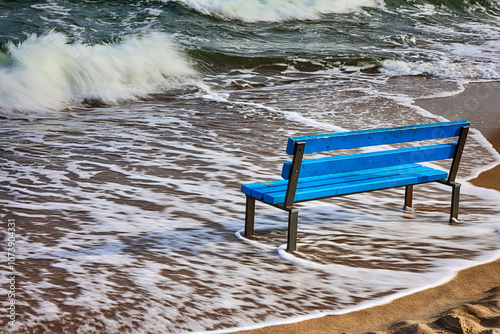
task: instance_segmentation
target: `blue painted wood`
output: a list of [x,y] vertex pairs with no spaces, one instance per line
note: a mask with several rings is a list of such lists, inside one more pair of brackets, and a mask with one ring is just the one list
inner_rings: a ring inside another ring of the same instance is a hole
[[[356,173],[356,172],[336,174],[308,177],[300,179],[297,189],[317,187],[326,185],[347,183],[355,181],[369,180],[389,176],[401,175],[413,173],[424,172],[431,170],[433,170],[428,167],[417,165],[409,165],[410,167],[403,169],[398,169],[398,170],[382,168],[376,172],[370,173]],[[265,194],[286,190],[286,186],[282,185],[277,186],[255,189],[252,192],[252,196],[256,198],[262,199]]]
[[[338,173],[382,167],[417,163],[421,162],[448,159],[453,157],[457,143],[448,143],[446,144],[432,145],[383,151],[355,154],[331,157],[315,159],[303,160],[300,172],[301,177],[317,176],[321,175]],[[285,162],[283,166],[282,173],[283,179],[288,179],[290,171],[291,162]]]
[[[329,184],[321,186],[300,188],[296,191],[295,198],[295,202],[328,197],[350,194],[360,192],[376,190],[414,184],[436,181],[447,177],[447,173],[442,171],[436,170],[430,168],[429,170],[399,175],[386,176],[364,180],[357,180],[349,182],[344,182],[336,184]],[[266,193],[263,198],[264,202],[275,205],[283,203],[285,197],[286,191],[280,191],[272,193]]]
[[[249,195],[253,197],[260,192],[264,192],[268,189],[280,187],[285,190],[288,184],[288,180],[276,180],[274,181],[262,182],[247,184],[241,186],[241,190],[244,194]],[[378,173],[382,171],[393,171],[398,174],[402,170],[407,170],[410,168],[419,168],[423,166],[416,164],[408,164],[410,165],[388,166],[390,167],[369,169],[361,171],[358,171],[339,173],[334,176],[340,178],[345,177],[349,177],[355,175],[363,175],[367,174]],[[323,175],[315,177],[316,181],[317,180],[329,179],[333,177],[332,175]],[[305,182],[306,178],[301,178],[301,182]],[[254,197],[260,199],[262,198]]]
[[[395,166],[359,171],[334,174],[300,178],[297,189],[314,187],[331,184],[338,184],[346,182],[365,180],[383,177],[393,175],[399,175],[418,172],[422,172],[432,170],[432,168],[422,166],[418,164],[409,164],[411,165]],[[251,196],[257,199],[263,199],[265,194],[275,192],[286,191],[287,187],[287,180],[282,180],[279,182],[256,184],[250,192]]]
[[324,134],[289,138],[286,152],[291,155],[293,152],[295,142],[306,141],[305,153],[311,153],[325,151],[390,144],[433,139],[442,138],[455,137],[459,135],[461,127],[471,125],[467,120],[460,121],[426,124],[388,128],[365,130]]
[[258,189],[268,188],[275,187],[280,185],[284,185],[285,189],[288,184],[288,180],[276,180],[278,181],[262,182],[243,185],[241,186],[241,190],[244,194],[248,195],[252,195],[252,191]]

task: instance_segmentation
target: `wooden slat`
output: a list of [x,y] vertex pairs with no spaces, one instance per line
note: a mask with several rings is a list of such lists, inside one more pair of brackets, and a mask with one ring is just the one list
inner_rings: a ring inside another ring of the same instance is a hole
[[262,182],[243,185],[241,186],[241,190],[244,194],[252,196],[252,191],[256,189],[259,189],[273,187],[280,185],[284,185],[286,189],[286,187],[288,183],[288,180],[276,180],[278,181]]
[[296,142],[306,142],[305,153],[311,153],[325,151],[390,144],[451,137],[459,136],[461,127],[471,125],[467,120],[460,121],[436,123],[408,126],[376,129],[334,133],[306,136],[302,136],[289,138],[286,151],[289,155],[293,154],[294,146]]
[[[329,185],[345,183],[356,181],[373,179],[383,177],[394,175],[401,175],[411,173],[421,172],[433,170],[432,168],[423,166],[416,164],[409,165],[374,169],[369,171],[341,173],[301,178],[296,189],[310,188],[325,185]],[[251,196],[257,199],[262,199],[266,193],[267,194],[275,192],[286,191],[287,187],[286,183],[281,182],[280,184],[275,184],[274,186],[256,187],[251,192]]]
[[[392,176],[396,177],[397,176],[421,173],[429,173],[434,174],[436,170],[432,168],[423,166],[416,164],[411,165],[405,165],[408,167],[406,168],[393,169],[395,167],[381,168],[376,169],[376,172],[370,173],[358,173],[352,172],[301,178],[297,189],[305,189],[323,186],[339,186],[342,184],[349,184],[353,182],[361,181],[362,182]],[[285,191],[286,186],[282,185],[273,187],[259,188],[252,191],[252,196],[258,199],[263,199],[266,194],[271,194]],[[447,173],[443,171],[438,171],[442,174],[443,178],[447,177]]]
[[[274,181],[270,181],[247,184],[241,186],[241,190],[244,194],[249,195],[254,197],[255,193],[253,191],[263,192],[267,189],[281,187],[285,190],[288,184],[288,180],[276,180]],[[399,170],[412,168],[421,167],[421,165],[415,164],[410,165],[390,166],[391,167],[369,169],[361,171],[347,172],[343,173],[339,173],[334,177],[346,177],[356,175],[363,175],[373,173],[377,173],[382,170],[386,171],[390,171],[392,170],[397,172]],[[323,175],[316,177],[316,180],[319,180],[332,178],[332,175]],[[302,183],[304,178],[301,179]],[[261,198],[255,197],[259,199]]]
[[[377,178],[366,180],[361,180],[338,184],[314,187],[298,189],[295,196],[296,202],[327,197],[350,194],[360,192],[376,190],[400,186],[436,181],[447,177],[447,173],[437,170],[428,171],[391,176]],[[284,191],[275,193],[265,194],[263,200],[270,204],[278,204],[283,203],[285,195]]]
[[[315,176],[367,169],[417,163],[427,161],[432,161],[452,158],[455,151],[456,143],[448,143],[446,144],[432,145],[375,152],[339,156],[324,158],[304,160],[301,166],[300,177],[304,177]],[[283,164],[282,175],[283,179],[288,179],[291,165],[291,161]]]

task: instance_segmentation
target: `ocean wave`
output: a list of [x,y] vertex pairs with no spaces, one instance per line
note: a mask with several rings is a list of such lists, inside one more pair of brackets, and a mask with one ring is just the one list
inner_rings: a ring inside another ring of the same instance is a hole
[[16,45],[10,42],[6,46],[7,51],[0,61],[0,112],[50,110],[61,109],[83,101],[96,101],[107,104],[114,104],[122,101],[133,100],[163,90],[177,87],[196,75],[196,72],[175,46],[167,34],[155,32],[140,36],[129,36],[118,42],[95,45],[91,45],[78,42],[71,43],[66,35],[56,32],[50,32],[41,36],[32,35],[23,42]]
[[432,62],[420,61],[410,62],[412,61],[396,60],[385,60],[381,62],[381,66],[379,69],[382,73],[398,75],[426,75],[450,79],[477,79],[496,80],[500,79],[500,72],[496,64],[491,62],[477,63],[473,63],[455,62],[447,60],[441,60]]
[[357,12],[364,7],[380,7],[384,5],[383,0],[293,0],[289,1],[277,0],[235,0],[231,1],[219,0],[159,0],[165,3],[173,2],[178,3],[199,13],[228,20],[241,20],[247,22],[276,22],[294,20],[313,20],[317,19],[324,14]]

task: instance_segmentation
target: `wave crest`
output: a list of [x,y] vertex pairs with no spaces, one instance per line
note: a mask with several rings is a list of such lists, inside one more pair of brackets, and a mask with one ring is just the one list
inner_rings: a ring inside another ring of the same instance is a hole
[[7,49],[8,60],[0,63],[0,108],[3,112],[18,111],[49,110],[60,109],[85,100],[94,100],[109,104],[114,104],[122,101],[131,100],[177,86],[196,74],[191,66],[176,49],[166,34],[160,33],[152,33],[142,36],[131,36],[117,43],[90,45],[79,42],[70,43],[68,37],[61,33],[51,32],[42,36],[32,35],[18,45],[8,42]]
[[388,59],[381,62],[380,72],[392,75],[426,75],[450,79],[479,79],[496,80],[500,79],[500,72],[495,63],[475,63],[475,64],[460,62],[455,62],[447,60],[443,60],[432,62],[419,61],[415,62],[399,60],[392,60]]
[[220,0],[160,0],[163,2],[173,2],[181,4],[202,14],[213,16],[228,20],[234,19],[249,22],[275,22],[293,20],[311,20],[318,19],[322,14],[341,13],[348,13],[358,11],[363,7],[380,7],[384,4],[383,0],[292,0],[288,1],[282,0],[234,0],[230,1]]

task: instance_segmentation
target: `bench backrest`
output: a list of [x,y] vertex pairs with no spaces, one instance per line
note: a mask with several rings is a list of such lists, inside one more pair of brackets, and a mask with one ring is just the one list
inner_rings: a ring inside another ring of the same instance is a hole
[[[303,153],[312,153],[335,150],[380,145],[417,141],[454,137],[458,137],[464,127],[470,127],[469,121],[457,121],[453,122],[438,123],[399,127],[336,133],[309,136],[293,137],[288,140],[287,153],[292,154],[299,143],[305,144]],[[457,142],[443,144],[431,145],[364,153],[305,160],[301,162],[300,177],[314,176],[390,166],[440,160],[454,158],[457,150]],[[293,161],[284,163],[282,173],[283,179],[289,179]]]
[[450,122],[425,124],[399,127],[375,129],[345,132],[332,133],[316,135],[295,137],[289,138],[286,150],[288,154],[293,155],[295,144],[299,142],[306,142],[305,153],[312,153],[326,151],[355,148],[380,145],[426,140],[453,137],[459,136],[461,128],[465,126],[471,126],[467,120]]
[[[315,176],[367,169],[385,167],[429,161],[433,161],[453,158],[447,182],[454,182],[470,125],[468,121],[459,121],[367,130],[324,134],[289,138],[287,148],[287,154],[293,154],[293,161],[284,163],[282,173],[282,177],[289,180],[285,200],[284,206],[292,208],[299,177]],[[316,159],[303,160],[303,154],[308,153],[372,146],[446,138],[458,137],[457,141],[449,143],[379,151],[373,152],[343,155]]]

